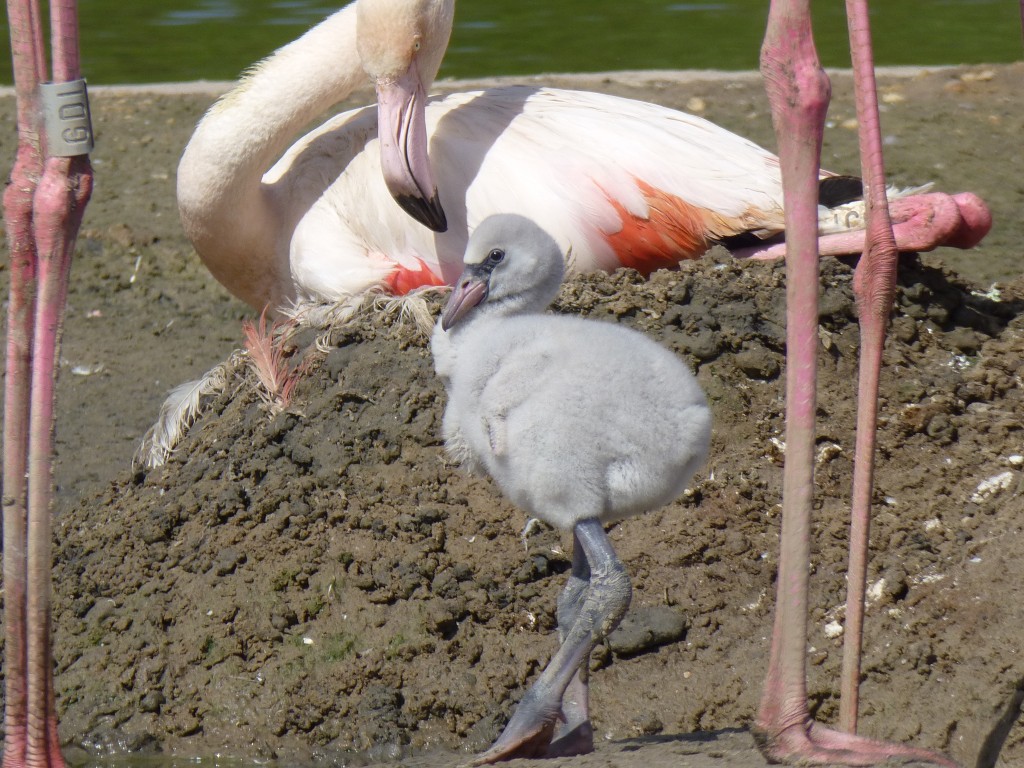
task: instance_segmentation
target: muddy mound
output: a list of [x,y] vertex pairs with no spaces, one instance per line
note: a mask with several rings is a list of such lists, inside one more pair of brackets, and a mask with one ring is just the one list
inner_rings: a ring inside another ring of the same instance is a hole
[[[212,403],[165,468],[128,475],[62,517],[56,550],[57,682],[64,738],[95,750],[154,749],[253,756],[338,756],[356,749],[381,757],[431,747],[480,749],[497,735],[522,692],[555,649],[555,600],[569,566],[570,537],[528,522],[487,480],[468,476],[445,459],[439,437],[443,398],[424,335],[413,327],[363,322],[334,333],[322,350],[306,349],[309,370],[284,410],[268,408],[247,366],[237,368],[228,391]],[[1023,731],[1003,715],[1023,675],[1018,594],[1024,584],[1022,476],[1024,305],[1015,295],[980,295],[942,272],[907,258],[885,359],[862,710],[864,732],[946,750],[972,765],[981,749],[1003,750],[1006,763],[1024,759]],[[626,623],[592,659],[593,713],[598,735],[613,740],[748,726],[755,713],[767,656],[777,562],[783,445],[784,268],[707,260],[643,281],[634,272],[579,278],[564,288],[558,309],[634,326],[687,359],[708,393],[716,422],[712,459],[680,502],[614,527],[611,537],[634,579],[634,601]],[[835,718],[842,639],[832,629],[842,619],[858,338],[850,268],[831,260],[822,272],[818,478],[811,601],[810,698],[820,719]]]

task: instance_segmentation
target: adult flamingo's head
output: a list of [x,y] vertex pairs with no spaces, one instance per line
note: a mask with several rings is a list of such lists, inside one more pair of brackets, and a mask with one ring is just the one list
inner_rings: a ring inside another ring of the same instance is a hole
[[403,209],[426,226],[438,232],[446,231],[447,224],[429,162],[425,107],[428,88],[435,78],[448,43],[453,21],[454,0],[359,0],[357,7],[357,46],[363,67],[374,83],[378,101],[378,130],[383,175],[390,193]]

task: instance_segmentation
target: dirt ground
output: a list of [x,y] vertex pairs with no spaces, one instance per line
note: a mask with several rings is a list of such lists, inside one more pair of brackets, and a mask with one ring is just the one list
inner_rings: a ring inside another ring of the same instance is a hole
[[[259,398],[252,375],[241,365],[164,469],[133,472],[129,459],[168,389],[207,370],[241,344],[240,320],[252,314],[209,277],[180,231],[174,200],[174,168],[196,120],[213,99],[210,93],[99,91],[94,95],[96,193],[87,213],[74,270],[59,385],[57,544],[55,554],[57,694],[63,739],[81,762],[136,751],[280,761],[285,764],[394,762],[432,766],[459,763],[491,741],[555,647],[554,607],[568,567],[566,536],[527,523],[486,480],[469,477],[445,461],[438,435],[443,399],[424,337],[413,328],[373,318],[332,336],[326,352],[304,351],[312,367],[288,408],[273,415]],[[978,192],[991,205],[996,226],[980,248],[904,257],[884,376],[862,697],[862,732],[947,751],[967,766],[1022,765],[1024,534],[1024,283],[1021,279],[1024,195],[1022,64],[881,77],[888,168],[892,182]],[[688,359],[713,403],[715,434],[711,460],[682,501],[614,528],[611,535],[634,580],[634,603],[625,625],[591,661],[597,753],[570,761],[583,766],[763,766],[749,735],[765,670],[778,554],[782,440],[784,273],[780,264],[740,264],[717,254],[644,282],[631,273],[577,279],[564,289],[559,308],[637,327]],[[849,265],[830,260],[822,274],[818,479],[809,642],[810,704],[821,721],[836,719],[841,640],[831,629],[842,616],[858,341]],[[577,79],[585,87],[687,108],[767,146],[774,146],[761,84],[749,75],[702,80],[652,73]],[[835,171],[858,172],[850,80],[836,75],[824,163]],[[0,158],[13,157],[13,129],[0,137]],[[13,101],[2,97],[0,121],[13,127]]]

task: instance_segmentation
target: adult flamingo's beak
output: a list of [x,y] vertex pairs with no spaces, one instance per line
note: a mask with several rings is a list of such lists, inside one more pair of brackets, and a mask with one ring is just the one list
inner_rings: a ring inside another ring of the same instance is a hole
[[475,307],[484,301],[488,296],[490,271],[485,269],[480,264],[467,267],[456,283],[442,313],[441,320],[441,326],[446,332]]
[[447,229],[447,221],[439,199],[428,156],[428,139],[425,116],[426,94],[415,59],[407,71],[395,79],[377,82],[378,124],[382,169],[386,185],[395,201],[415,219],[434,231],[443,232]]

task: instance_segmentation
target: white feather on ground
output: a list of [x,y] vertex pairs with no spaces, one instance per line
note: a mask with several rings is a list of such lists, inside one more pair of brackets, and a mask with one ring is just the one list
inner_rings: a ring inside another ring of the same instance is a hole
[[165,464],[176,446],[200,414],[204,400],[217,395],[224,391],[233,372],[240,363],[240,352],[236,351],[224,362],[219,364],[198,379],[186,382],[172,389],[160,409],[156,422],[145,434],[133,457],[133,468],[154,469]]

